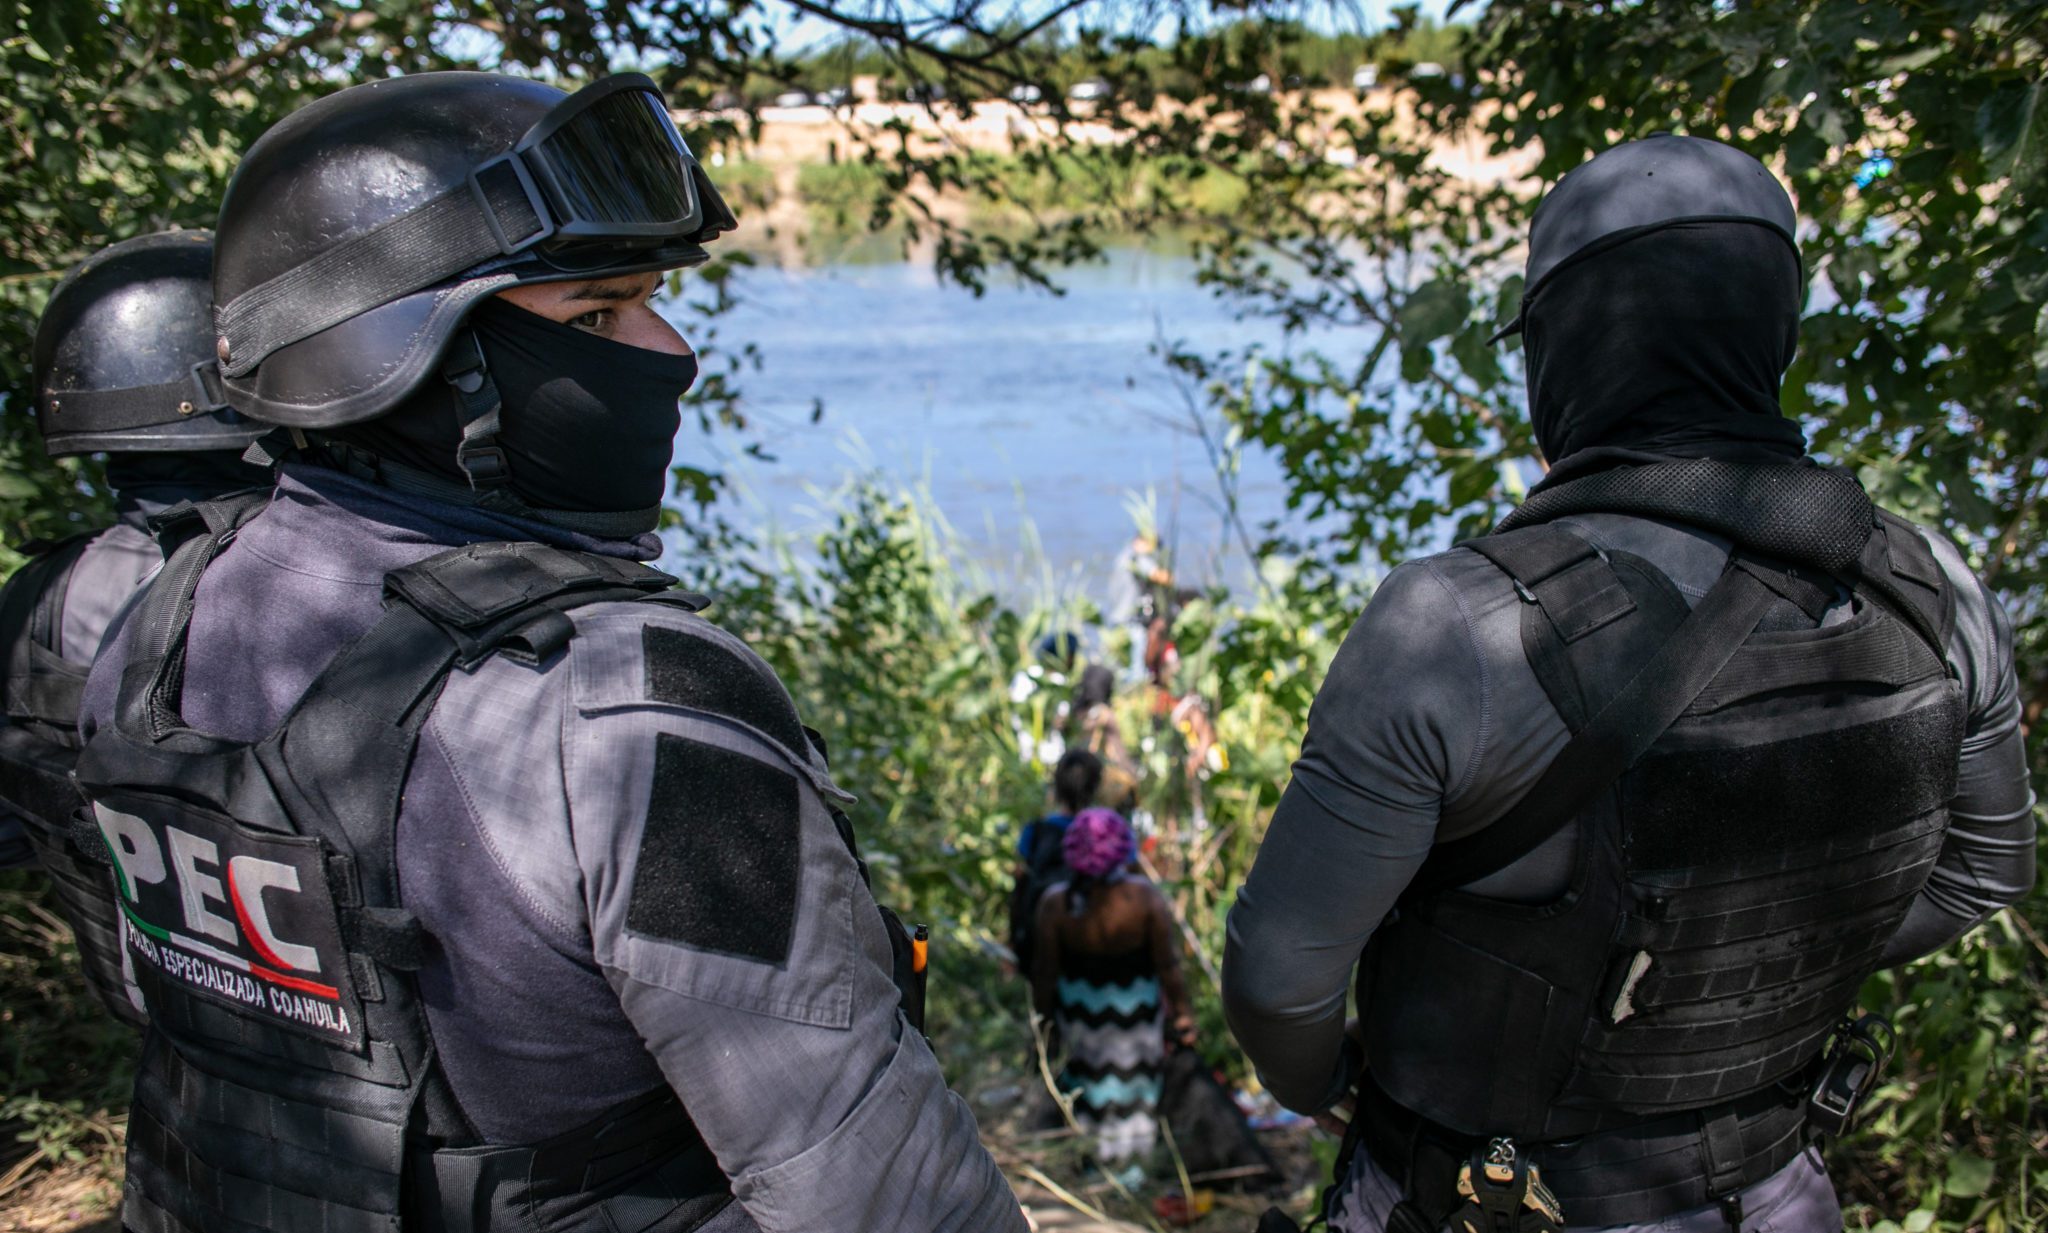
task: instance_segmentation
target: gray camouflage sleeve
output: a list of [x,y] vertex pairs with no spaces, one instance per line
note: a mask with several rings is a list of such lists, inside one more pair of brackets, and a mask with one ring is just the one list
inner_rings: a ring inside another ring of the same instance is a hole
[[734,1185],[737,1199],[764,1232],[1007,1233],[1026,1228],[1015,1197],[984,1147],[966,1103],[948,1089],[928,1045],[902,1018],[889,972],[890,950],[874,904],[830,815],[828,801],[844,798],[804,738],[793,706],[770,670],[736,639],[703,621],[635,603],[578,614],[562,756],[595,953],[636,1027]]
[[1956,594],[1955,624],[1948,655],[1965,690],[1968,715],[1959,765],[1958,794],[1951,806],[1951,822],[1938,862],[1882,957],[1886,966],[1901,964],[1943,948],[1999,910],[2019,900],[2032,888],[2036,866],[2037,827],[2023,734],[2010,619],[1996,595],[1971,573],[1958,550],[1942,535],[1924,534]]
[[1355,1064],[1344,1052],[1345,1001],[1352,970],[1362,950],[1431,850],[1446,796],[1463,777],[1484,726],[1485,673],[1458,608],[1426,561],[1393,570],[1345,639],[1314,702],[1301,755],[1228,920],[1222,984],[1227,1021],[1270,1092],[1289,1109],[1316,1113],[1343,1096]]

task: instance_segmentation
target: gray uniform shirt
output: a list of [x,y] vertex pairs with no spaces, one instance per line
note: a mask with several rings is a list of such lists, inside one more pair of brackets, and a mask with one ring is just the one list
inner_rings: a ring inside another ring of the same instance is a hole
[[[665,1082],[680,1095],[756,1227],[781,1231],[1005,1231],[1025,1228],[1015,1197],[980,1142],[970,1110],[947,1087],[927,1043],[900,1016],[888,945],[871,898],[828,813],[828,801],[845,799],[818,758],[726,714],[649,701],[648,627],[703,641],[753,667],[787,706],[769,670],[732,635],[665,604],[609,603],[577,609],[571,647],[537,667],[498,657],[450,677],[422,733],[396,828],[401,897],[437,941],[418,979],[439,1056],[461,1109],[489,1142],[526,1143],[557,1135]],[[247,525],[199,584],[182,705],[187,722],[203,731],[249,741],[269,734],[329,658],[379,617],[383,574],[459,543],[528,538],[624,556],[653,556],[654,540],[606,545],[527,523],[403,497],[329,471],[289,467],[269,508]],[[687,944],[631,925],[635,896],[709,894],[685,878],[639,877],[644,839],[659,827],[688,833],[693,844],[755,844],[762,819],[719,799],[678,800],[657,791],[658,746],[675,741],[736,756],[796,781],[794,832],[798,841],[797,892],[787,957],[778,964]],[[117,632],[87,688],[87,729],[109,716],[126,638]]]
[[[1568,732],[1524,658],[1519,628],[1520,602],[1508,577],[1475,552],[1459,549],[1403,565],[1389,575],[1345,640],[1314,703],[1301,757],[1228,922],[1223,989],[1228,1022],[1268,1088],[1283,1105],[1307,1113],[1327,1108],[1347,1090],[1357,1058],[1341,1048],[1346,995],[1358,955],[1436,843],[1470,834],[1502,815],[1530,789],[1567,740]],[[1947,657],[1959,672],[1969,711],[1951,827],[1936,868],[1883,959],[1892,965],[1939,948],[2031,888],[2036,837],[2007,616],[1942,536],[1927,536],[1956,593],[1957,615]],[[1637,554],[1661,569],[1691,602],[1709,590],[1725,564],[1728,542],[1694,529],[1631,516],[1598,514],[1559,520],[1600,547]],[[1563,891],[1576,853],[1569,829],[1510,867],[1468,889],[1509,899],[1544,901]]]
[[94,537],[73,566],[65,593],[60,635],[60,653],[64,659],[81,664],[91,662],[117,612],[132,598],[141,582],[162,562],[156,545],[145,528],[125,518]]

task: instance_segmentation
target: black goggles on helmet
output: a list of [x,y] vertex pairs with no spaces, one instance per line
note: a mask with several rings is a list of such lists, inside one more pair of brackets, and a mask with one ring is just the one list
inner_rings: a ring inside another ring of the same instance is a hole
[[[509,256],[539,246],[609,241],[646,244],[669,240],[705,240],[732,226],[732,219],[671,119],[665,102],[651,78],[632,72],[594,83],[559,103],[530,130],[511,151],[478,167],[469,182],[500,251]],[[526,209],[503,210],[514,203],[514,192]]]
[[709,258],[701,246],[737,223],[671,121],[665,102],[651,78],[636,74],[616,74],[558,102],[509,152],[486,161],[443,195],[333,247],[216,307],[223,374],[242,377],[277,350],[395,300],[469,272],[493,260],[524,255],[563,273],[585,273],[611,267],[653,268],[698,264]]

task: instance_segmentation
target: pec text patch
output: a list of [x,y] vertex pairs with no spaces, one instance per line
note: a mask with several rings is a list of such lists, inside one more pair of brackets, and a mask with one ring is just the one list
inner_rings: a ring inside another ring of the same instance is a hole
[[268,1024],[356,1050],[363,1046],[363,1019],[318,841],[310,837],[261,833],[174,805],[153,802],[128,813],[99,802],[93,812],[114,864],[125,938],[138,970],[167,995],[195,995]]
[[800,838],[798,781],[788,772],[753,758],[671,734],[658,734],[651,797],[625,921],[630,932],[699,949],[780,965],[788,959],[793,939],[799,891]]

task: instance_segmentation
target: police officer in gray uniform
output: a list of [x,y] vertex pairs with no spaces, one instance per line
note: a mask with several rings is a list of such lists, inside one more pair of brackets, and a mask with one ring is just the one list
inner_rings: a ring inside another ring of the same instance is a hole
[[[1835,1233],[1843,1219],[1814,1142],[1844,1127],[1890,1044],[1882,1023],[1848,1020],[1865,977],[1943,947],[2030,888],[2036,835],[2007,616],[1945,537],[1874,508],[1852,477],[1813,465],[1777,397],[1795,345],[1804,285],[1790,200],[1762,165],[1725,144],[1667,135],[1614,148],[1564,177],[1536,212],[1521,314],[1533,423],[1551,471],[1494,534],[1394,570],[1347,638],[1316,701],[1301,758],[1230,920],[1223,989],[1231,1025],[1273,1093],[1290,1108],[1321,1115],[1357,1100],[1329,1213],[1335,1230],[1634,1228]],[[1359,1031],[1346,1034],[1345,992],[1355,962]]]
[[696,264],[733,220],[644,76],[612,76],[572,96],[536,82],[483,74],[425,74],[344,89],[289,116],[250,148],[222,204],[215,286],[219,365],[236,404],[281,428],[259,448],[285,460],[273,494],[195,507],[164,531],[166,567],[110,638],[89,685],[81,779],[114,859],[130,951],[151,1021],[131,1117],[124,1222],[137,1233],[253,1233],[257,1230],[1012,1231],[1025,1227],[1016,1201],[900,1002],[890,930],[870,896],[824,755],[771,670],[647,561],[694,355],[649,304],[664,271]]
[[88,984],[113,1014],[138,1027],[142,1017],[123,984],[111,875],[88,831],[84,849],[73,842],[72,819],[81,802],[68,777],[76,752],[79,699],[89,665],[114,614],[161,559],[148,529],[148,518],[178,503],[270,483],[268,471],[242,462],[240,452],[266,430],[223,405],[218,384],[195,374],[195,365],[211,363],[211,234],[176,230],[115,243],[76,267],[56,286],[39,321],[33,349],[36,424],[54,457],[104,451],[117,514],[113,525],[24,547],[29,559],[0,592],[0,693],[7,721],[0,729],[0,868],[38,862],[54,883],[58,907],[74,931]]

